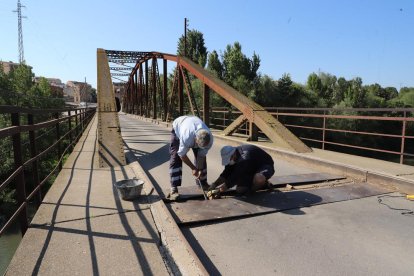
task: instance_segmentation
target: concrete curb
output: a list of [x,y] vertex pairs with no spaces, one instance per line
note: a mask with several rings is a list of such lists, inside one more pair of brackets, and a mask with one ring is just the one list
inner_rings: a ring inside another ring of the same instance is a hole
[[[344,164],[312,156],[307,156],[307,154],[296,153],[278,148],[267,146],[260,144],[260,147],[264,148],[281,158],[299,165],[303,165],[312,168],[328,173],[337,174],[360,181],[377,183],[392,189],[403,193],[410,194],[414,193],[414,181],[409,180],[404,178],[358,167]],[[232,137],[220,135],[221,134],[214,134],[215,138],[227,141],[231,145],[236,146],[242,144],[257,144],[253,142],[245,141]],[[127,114],[128,116],[132,116],[141,120],[154,123],[159,125],[161,124],[170,127],[172,123],[167,123],[154,119],[147,118],[136,115]]]
[[[145,182],[144,187],[149,200],[151,210],[160,238],[163,247],[166,251],[166,258],[167,258],[171,269],[174,275],[180,274],[185,275],[209,275],[209,274],[192,248],[182,233],[161,197],[160,197],[152,183],[137,160],[127,160],[132,162],[128,165],[132,170],[137,178],[141,179]],[[131,159],[130,154],[127,159]]]

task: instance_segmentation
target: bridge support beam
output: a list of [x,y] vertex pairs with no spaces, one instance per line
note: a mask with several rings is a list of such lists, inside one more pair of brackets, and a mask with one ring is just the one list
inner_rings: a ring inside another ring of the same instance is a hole
[[167,75],[167,60],[165,59],[163,59],[163,118],[162,116],[163,121],[166,121],[167,117],[168,107],[167,103],[168,91],[168,85],[167,80],[168,82]]
[[210,112],[209,114],[210,108],[210,88],[205,84],[204,83],[203,98],[203,120],[206,125],[209,126],[210,122]]
[[134,97],[134,114],[138,115],[138,107],[139,103],[138,92],[138,85],[139,87],[138,80],[138,75],[136,71],[133,78],[134,80],[134,93],[133,91]]
[[143,79],[143,71],[142,64],[140,64],[139,71],[139,105],[139,111],[138,113],[141,117],[143,114],[143,84],[144,86]]
[[[249,122],[249,140],[257,140],[259,128],[275,145],[282,147],[298,152],[311,152],[312,150],[275,118],[262,107],[219,79],[203,68],[189,59],[185,57],[155,52],[142,52],[108,51],[108,54],[116,60],[123,59],[128,62],[135,58],[136,64],[132,71],[133,72],[130,76],[129,82],[132,82],[131,77],[135,72],[141,68],[143,63],[145,63],[145,92],[144,98],[140,99],[140,104],[142,104],[144,109],[143,115],[147,117],[151,116],[148,88],[148,60],[159,58],[164,59],[164,65],[166,68],[166,60],[177,62],[178,94],[178,112],[181,116],[184,111],[184,103],[183,90],[184,86],[182,69],[192,74],[196,77],[205,85],[203,94],[204,102],[203,107],[204,111],[203,118],[207,123],[208,113],[208,95],[207,88],[212,90],[238,109]],[[156,111],[156,105],[154,105],[154,116]],[[164,77],[167,75],[164,69]],[[174,80],[173,87],[175,86],[175,78]],[[176,97],[173,93],[171,97]],[[166,87],[165,82],[164,80],[164,87]]]
[[180,116],[183,115],[184,111],[184,95],[183,91],[184,87],[183,82],[182,70],[178,63],[177,65],[178,75],[178,92],[179,110],[179,114]]
[[157,119],[157,82],[156,84],[157,76],[157,70],[156,72],[157,66],[157,61],[155,57],[153,57],[152,62],[152,86],[152,94],[153,100],[152,98],[153,104],[153,119]]
[[232,122],[222,133],[223,135],[228,136],[232,135],[237,129],[247,121],[247,119],[244,115],[240,115],[237,119]]
[[194,75],[213,90],[242,112],[249,122],[253,123],[271,140],[277,145],[297,152],[311,152],[312,150],[307,146],[261,106],[248,98],[216,77],[206,70],[189,59],[184,57],[175,57],[177,63],[181,65]]
[[[106,53],[104,49],[97,49],[97,77],[98,113],[98,129],[99,163],[100,167],[112,167],[124,165],[126,164],[125,155],[124,155],[122,139],[120,133],[120,128],[118,114],[116,108],[115,97]],[[131,91],[132,87],[130,85],[129,90]]]

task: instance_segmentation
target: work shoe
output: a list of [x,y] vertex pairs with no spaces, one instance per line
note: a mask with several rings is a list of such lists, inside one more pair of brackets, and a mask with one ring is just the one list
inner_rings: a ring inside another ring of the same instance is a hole
[[178,192],[179,191],[174,191],[176,192],[170,192],[167,196],[166,198],[171,201],[176,201],[178,200],[180,196]]

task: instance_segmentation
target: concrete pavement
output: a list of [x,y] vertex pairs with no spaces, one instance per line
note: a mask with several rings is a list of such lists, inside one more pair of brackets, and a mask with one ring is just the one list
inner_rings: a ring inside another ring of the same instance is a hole
[[97,118],[93,119],[59,175],[44,199],[7,270],[6,275],[167,275],[172,272],[160,244],[160,237],[154,221],[151,206],[145,196],[132,202],[121,200],[112,184],[116,181],[136,177],[133,169],[129,166],[102,169],[98,167],[97,146]]
[[[389,194],[304,208],[300,208],[255,217],[204,224],[180,228],[210,274],[220,275],[410,275],[414,267],[411,260],[414,255],[414,241],[410,235],[414,226],[412,218],[413,202],[405,199],[404,195],[396,192]],[[328,172],[344,174],[362,180],[367,180],[368,172],[372,174],[376,173],[385,175],[384,179],[403,178],[396,175],[396,170],[410,174],[412,167],[366,158],[327,152],[315,151],[307,156],[271,150],[276,162],[276,171],[278,175],[311,172]],[[122,134],[125,141],[131,148],[151,180],[163,190],[168,189],[168,146],[170,126],[166,128],[156,124],[140,121],[129,115],[121,115]],[[242,142],[241,137],[216,137],[215,144],[208,156],[209,181],[214,180],[221,170],[219,149],[222,145]],[[183,186],[194,185],[188,168],[184,167],[183,178]],[[265,143],[259,142],[260,147],[269,147]],[[378,184],[375,180],[372,184]]]
[[[168,151],[169,129],[135,120],[132,116],[121,115],[122,131],[123,138],[141,164],[105,169],[98,168],[96,141],[96,119],[88,128],[45,198],[21,244],[8,268],[7,275],[85,275],[112,274],[165,275],[176,272],[177,266],[185,274],[201,274],[196,259],[191,259],[193,249],[197,254],[210,274],[221,274],[300,275],[305,273],[309,275],[380,274],[405,275],[413,269],[411,262],[414,246],[409,229],[413,228],[411,215],[404,215],[388,207],[411,210],[411,202],[404,200],[401,194],[395,193],[384,199],[381,205],[377,196],[369,198],[294,210],[245,219],[178,229],[170,216],[165,214],[159,196],[147,185],[148,196],[133,202],[127,202],[120,199],[112,185],[114,181],[136,176],[145,180],[147,184],[153,182],[162,190],[168,189]],[[315,151],[307,157],[274,150],[278,175],[318,172],[322,167],[331,172],[338,172],[342,154]],[[383,171],[373,159],[361,160],[350,156],[343,159],[345,173],[353,174],[367,180],[368,171],[409,181],[412,170],[410,166],[405,167],[397,164],[398,172],[385,162]],[[242,142],[240,137],[216,139],[216,149],[209,154],[209,181],[213,180],[220,173],[219,150],[221,145]],[[184,170],[184,179],[192,179],[189,170]],[[195,185],[186,181],[183,186]],[[189,243],[193,248],[186,248]]]

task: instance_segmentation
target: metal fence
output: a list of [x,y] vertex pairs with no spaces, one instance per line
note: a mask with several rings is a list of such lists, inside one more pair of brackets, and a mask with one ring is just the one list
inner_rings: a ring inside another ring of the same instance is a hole
[[[414,151],[414,109],[410,108],[303,108],[266,107],[268,111],[303,141],[310,146],[353,154],[373,157],[401,163],[413,163]],[[214,128],[223,129],[242,113],[241,112],[226,108],[213,108],[210,112],[210,125]],[[248,123],[240,128],[238,133],[248,135]]]
[[[0,129],[0,141],[4,139],[11,139],[12,149],[10,150],[13,154],[14,169],[5,177],[3,176],[4,181],[0,184],[0,192],[14,184],[16,189],[17,209],[5,223],[0,230],[0,237],[17,219],[23,235],[28,227],[28,215],[27,206],[30,201],[35,201],[39,205],[42,199],[41,188],[55,173],[61,170],[64,157],[73,147],[81,136],[84,130],[95,113],[95,108],[59,109],[49,109],[43,110],[23,108],[11,106],[0,106],[0,116],[7,119],[9,123],[5,128]],[[54,169],[41,180],[39,173],[39,163],[42,157],[44,157],[48,154],[56,154],[54,159],[58,160]],[[46,148],[41,150],[37,149],[37,143],[46,136],[45,135],[54,136],[52,144]],[[29,179],[34,184],[30,192],[27,192],[27,184]],[[27,147],[28,156],[24,156],[22,148]],[[27,142],[22,141],[22,137],[24,137]],[[64,141],[67,146],[63,149]],[[45,118],[41,122],[39,118]],[[35,136],[42,131],[41,135]]]

